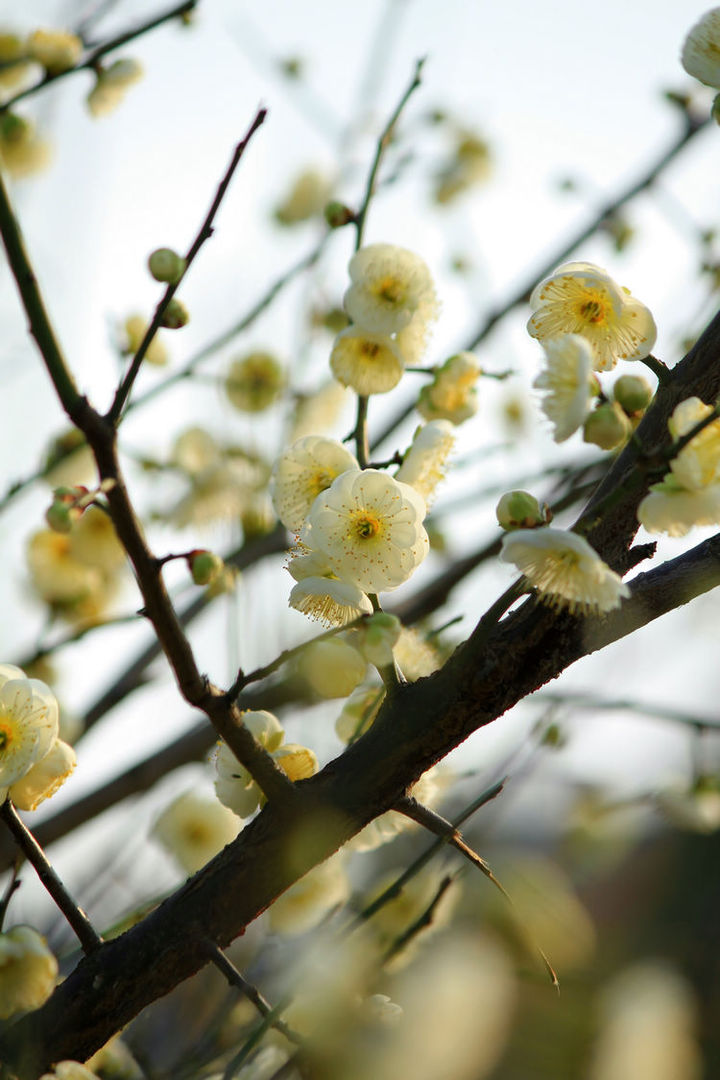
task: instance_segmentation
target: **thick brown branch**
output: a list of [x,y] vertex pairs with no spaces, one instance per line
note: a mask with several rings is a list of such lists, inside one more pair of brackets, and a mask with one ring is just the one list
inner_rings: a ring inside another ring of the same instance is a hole
[[600,648],[720,583],[720,539],[715,537],[668,564],[637,576],[632,597],[617,614],[594,620],[556,614],[531,601],[498,625],[479,656],[469,641],[434,676],[399,688],[384,706],[371,730],[313,779],[296,784],[297,799],[294,807],[270,803],[227,849],[144,921],[82,962],[41,1010],[23,1019],[0,1041],[0,1053],[17,1068],[21,1080],[32,1080],[55,1059],[83,1059],[149,1002],[164,994],[207,962],[206,938],[224,946],[305,871],[330,854],[371,819],[392,806],[419,775],[478,728],[493,721],[523,697],[556,676],[572,661]]

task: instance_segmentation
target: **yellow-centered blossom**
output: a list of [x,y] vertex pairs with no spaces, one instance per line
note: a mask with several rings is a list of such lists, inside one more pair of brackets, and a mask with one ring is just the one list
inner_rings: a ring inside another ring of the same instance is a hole
[[422,523],[426,510],[424,502],[416,490],[377,470],[349,470],[342,474],[314,501],[301,535],[301,541],[309,548],[324,554],[332,570],[340,580],[356,584],[362,591],[375,593],[395,588],[407,580],[426,555],[429,547],[428,538]]
[[536,286],[530,298],[530,305],[533,311],[527,326],[529,334],[543,342],[564,334],[580,334],[591,344],[594,354],[594,369],[611,370],[618,360],[639,360],[649,356],[656,339],[656,327],[649,309],[630,294],[629,290],[616,284],[606,271],[591,263],[572,262],[562,266]]
[[435,292],[431,276],[427,266],[420,256],[408,250],[385,243],[364,246],[351,258],[348,269],[352,283],[344,296],[344,306],[353,323],[369,332],[384,335],[396,333],[406,328],[421,304],[435,303]]
[[619,608],[622,598],[630,596],[630,590],[617,574],[607,566],[585,539],[574,533],[549,527],[505,533],[502,543],[501,559],[517,566],[529,584],[537,589],[541,599],[552,606],[582,613],[600,613]]
[[317,496],[329,487],[336,478],[347,471],[360,468],[353,454],[337,441],[319,436],[307,436],[297,441],[280,455],[273,468],[271,480],[271,497],[277,514],[283,524],[292,532],[297,532],[301,529],[309,511]]
[[337,335],[330,357],[330,366],[334,376],[343,385],[349,387],[362,396],[388,392],[398,384],[404,371],[403,358],[397,346],[389,336],[376,333],[371,333],[353,324]]

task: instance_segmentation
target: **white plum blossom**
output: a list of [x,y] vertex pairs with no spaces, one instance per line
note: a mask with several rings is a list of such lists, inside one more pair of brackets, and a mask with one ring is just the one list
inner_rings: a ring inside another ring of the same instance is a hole
[[713,8],[704,14],[688,33],[681,52],[681,63],[687,73],[709,87],[720,89],[720,8]]
[[502,542],[501,559],[517,566],[529,584],[536,588],[541,598],[552,606],[568,608],[571,612],[602,613],[619,607],[622,599],[630,595],[630,590],[617,574],[609,568],[585,539],[574,533],[548,527],[506,533]]
[[39,680],[27,678],[22,670],[14,665],[4,664],[0,666],[0,800],[4,801],[9,789],[28,774],[32,768],[50,752],[58,736],[59,726],[59,712],[57,702],[49,687]]
[[577,334],[565,334],[546,340],[543,345],[546,357],[546,367],[536,378],[533,387],[543,392],[541,408],[554,427],[553,439],[558,443],[565,441],[581,427],[589,413],[597,386],[592,370],[594,356],[592,347],[586,339]]
[[341,474],[359,467],[355,456],[336,440],[318,436],[306,436],[296,441],[280,455],[273,469],[271,481],[271,494],[274,507],[282,523],[291,531],[299,532],[316,497],[324,490]]
[[455,434],[453,425],[447,420],[433,420],[418,429],[400,467],[395,475],[396,480],[411,485],[423,498],[428,507],[431,503],[437,486],[444,477],[445,467],[455,445]]
[[339,579],[356,584],[363,592],[374,593],[396,588],[407,580],[426,555],[429,547],[428,538],[422,523],[426,510],[424,501],[415,489],[375,469],[348,471],[339,476],[328,489],[320,494],[313,504],[300,538],[307,547],[322,553]]
[[330,357],[330,367],[336,379],[343,385],[351,388],[360,396],[389,392],[398,384],[404,371],[403,355],[390,337],[376,333],[371,333],[355,325],[351,325],[337,335]]
[[633,297],[627,289],[618,285],[602,268],[588,262],[571,262],[560,267],[538,284],[531,295],[530,304],[533,312],[527,324],[529,334],[543,342],[567,333],[579,334],[588,340],[594,351],[594,369],[603,371],[613,369],[618,359],[637,360],[648,357],[655,343],[657,330],[649,309]]
[[426,312],[430,304],[434,305],[435,291],[429,270],[422,258],[408,250],[384,242],[363,247],[351,258],[348,269],[352,284],[345,293],[344,306],[353,323],[369,332],[385,335],[396,333],[408,326],[417,310],[423,305]]

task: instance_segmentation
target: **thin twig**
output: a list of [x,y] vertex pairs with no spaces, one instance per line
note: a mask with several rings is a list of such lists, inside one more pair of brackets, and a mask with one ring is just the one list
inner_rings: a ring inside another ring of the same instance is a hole
[[247,685],[266,678],[296,656],[301,654],[309,647],[333,637],[340,633],[356,628],[365,620],[366,616],[360,616],[354,620],[341,626],[333,627],[309,640],[298,645],[284,650],[272,661],[245,674],[241,670],[235,682],[227,692],[229,700],[234,701],[237,696]]
[[421,74],[426,58],[421,58],[416,63],[413,76],[379,138],[375,154],[368,177],[364,198],[354,220],[356,232],[356,241],[355,246],[356,252],[362,245],[365,225],[369,206],[375,191],[377,175],[384,153],[392,138],[395,126],[404,108],[412,94],[421,84]]
[[35,339],[58,396],[66,412],[71,416],[80,400],[80,396],[49,319],[40,290],[26,251],[19,225],[16,219],[0,171],[0,230],[11,270],[16,282],[28,319],[30,332]]
[[87,57],[74,67],[52,74],[48,74],[37,83],[21,91],[0,106],[0,112],[12,109],[17,103],[49,85],[83,70],[96,68],[102,57],[120,47],[169,21],[193,10],[199,0],[185,0],[181,4],[147,21],[112,38],[96,47]]
[[[265,1019],[273,1013],[273,1008],[265,997],[253,984],[249,983],[216,943],[208,940],[207,945],[208,955],[211,961],[224,976],[230,985],[238,989],[255,1006]],[[288,1025],[279,1018],[273,1021],[273,1026],[292,1042],[301,1046],[304,1040]]]
[[[354,929],[373,916],[376,912],[401,893],[405,885],[416,876],[433,857],[445,847],[447,841],[444,836],[432,844],[422,853],[377,897],[360,912],[349,929]],[[507,781],[506,776],[485,791],[468,805],[452,822],[452,826],[456,829],[473,815],[483,806],[497,797],[502,791]]]
[[328,232],[311,251],[276,279],[242,318],[198,351],[183,367],[172,373],[144,392],[136,396],[127,404],[126,413],[145,405],[170,387],[192,376],[201,363],[232,342],[234,338],[243,332],[263,313],[286,286],[298,275],[316,264],[321,255],[327,240]]
[[[398,801],[394,808],[442,838],[451,846],[456,848],[460,853],[482,872],[501,894],[511,908],[517,913],[515,905],[507,891],[494,874],[487,862],[463,840],[457,828],[440,815],[419,803],[411,797],[406,796]],[[518,920],[525,936],[532,947],[539,955],[554,987],[559,990],[559,982],[555,971],[546,954],[538,944],[533,941],[521,920]]]
[[0,903],[0,932],[3,926],[8,907],[13,895],[22,884],[18,876],[22,862],[22,856],[18,855],[15,860],[13,867]]
[[102,939],[94,929],[87,916],[72,898],[31,833],[19,816],[9,797],[2,806],[0,813],[22,853],[33,866],[40,880],[66,919],[76,935],[84,952],[89,955],[102,944]]
[[213,231],[212,224],[215,217],[246,148],[255,132],[263,124],[268,111],[260,107],[243,140],[238,143],[226,172],[220,183],[213,201],[196,237],[185,257],[185,268],[182,275],[177,282],[168,285],[164,295],[157,307],[155,313],[126,374],[118,387],[112,404],[105,418],[112,423],[118,423],[148,348],[161,325],[164,312],[183,280],[202,246],[210,237]]

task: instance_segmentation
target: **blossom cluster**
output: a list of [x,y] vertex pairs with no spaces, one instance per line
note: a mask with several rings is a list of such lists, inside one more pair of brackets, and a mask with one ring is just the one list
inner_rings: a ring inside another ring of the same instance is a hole
[[359,249],[351,259],[348,267],[351,283],[344,296],[344,307],[352,323],[336,336],[330,359],[330,367],[337,380],[363,396],[391,391],[399,383],[406,365],[419,362],[425,347],[429,324],[437,315],[437,300],[431,276],[425,262],[413,252],[388,244],[373,244]]

